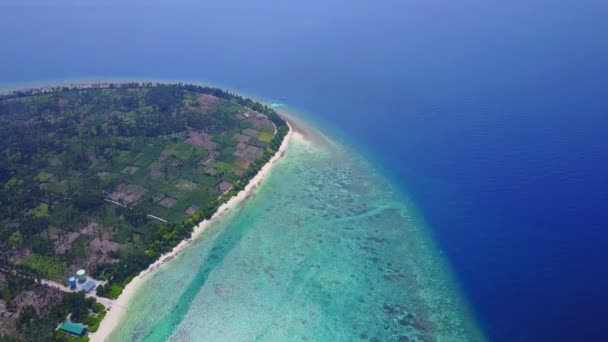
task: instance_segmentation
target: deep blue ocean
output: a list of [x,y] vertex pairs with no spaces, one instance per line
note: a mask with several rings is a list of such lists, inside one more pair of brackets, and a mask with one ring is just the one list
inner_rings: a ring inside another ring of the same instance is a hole
[[229,0],[220,2],[197,1],[3,0],[0,4],[0,84],[9,85],[69,79],[123,78],[174,79],[208,82],[272,100],[283,101],[337,130],[368,155],[411,196],[426,220],[488,337],[497,341],[606,341],[608,296],[608,58],[608,2],[599,1],[400,0],[359,1],[311,0],[306,2]]

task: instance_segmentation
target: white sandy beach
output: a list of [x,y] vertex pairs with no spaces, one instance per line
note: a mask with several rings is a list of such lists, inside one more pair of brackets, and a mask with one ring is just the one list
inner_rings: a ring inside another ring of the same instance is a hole
[[271,171],[274,164],[283,156],[294,133],[292,126],[288,122],[289,131],[285,137],[279,149],[275,154],[250,181],[245,188],[218,209],[211,219],[200,222],[193,230],[191,238],[182,241],[170,252],[163,255],[155,262],[137,276],[124,288],[122,293],[114,302],[101,323],[98,331],[89,335],[91,341],[105,341],[126,313],[126,308],[131,298],[147,275],[176,256],[189,244],[206,230],[216,219],[242,202],[252,195],[257,187]]

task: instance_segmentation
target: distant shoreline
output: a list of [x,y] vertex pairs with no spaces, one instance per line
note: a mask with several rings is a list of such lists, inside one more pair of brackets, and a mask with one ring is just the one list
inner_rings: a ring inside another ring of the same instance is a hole
[[[234,89],[228,86],[209,81],[201,80],[171,79],[153,78],[134,78],[122,77],[106,78],[94,77],[78,77],[71,79],[63,79],[36,81],[29,81],[9,83],[0,83],[0,99],[18,92],[39,91],[43,91],[49,93],[59,90],[65,87],[71,88],[90,89],[105,89],[110,88],[110,85],[114,86],[118,86],[130,84],[133,85],[137,84],[143,86],[148,85],[152,86],[163,85],[174,85],[178,84],[191,85],[221,89],[233,93],[238,94],[244,97],[255,99],[245,92]],[[43,92],[39,92],[38,94],[43,94]]]
[[126,80],[122,81],[84,81],[68,82],[63,84],[57,83],[59,84],[40,86],[18,86],[6,88],[4,89],[0,87],[0,99],[24,96],[41,95],[54,93],[62,90],[66,88],[70,90],[110,89],[111,88],[132,85],[132,86],[147,87],[154,87],[169,84],[188,84],[184,82],[166,82],[148,81],[144,82],[140,81],[129,81]]
[[172,259],[184,250],[188,245],[202,234],[212,224],[223,215],[235,207],[250,198],[258,187],[271,171],[274,164],[283,157],[294,132],[293,123],[287,120],[282,116],[289,128],[289,130],[282,142],[280,147],[273,156],[248,183],[245,188],[222,205],[217,210],[211,218],[201,221],[193,230],[190,238],[181,241],[172,251],[162,255],[152,264],[146,269],[142,271],[126,285],[121,294],[115,301],[100,324],[99,329],[94,333],[89,333],[90,341],[105,341],[111,334],[118,325],[121,319],[127,312],[127,305],[146,276],[154,271]]

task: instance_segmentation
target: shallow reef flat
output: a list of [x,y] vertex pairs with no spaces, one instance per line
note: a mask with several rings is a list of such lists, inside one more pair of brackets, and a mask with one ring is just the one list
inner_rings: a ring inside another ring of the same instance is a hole
[[425,226],[421,223],[398,190],[367,161],[355,152],[311,130],[304,135],[296,129],[296,133],[286,153],[259,188],[254,196],[223,217],[181,254],[148,276],[129,304],[127,314],[109,339],[113,341],[229,341],[252,340],[276,341],[299,340],[317,341],[356,340],[383,341],[480,341],[484,340]]

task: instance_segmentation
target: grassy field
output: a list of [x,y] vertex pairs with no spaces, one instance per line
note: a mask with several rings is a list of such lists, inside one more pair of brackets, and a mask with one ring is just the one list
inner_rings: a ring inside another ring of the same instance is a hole
[[106,297],[112,299],[116,299],[121,293],[123,289],[123,287],[117,284],[111,284],[110,287],[109,291],[107,293]]
[[32,215],[35,217],[41,217],[48,216],[48,210],[49,208],[48,204],[44,203],[42,203],[32,211]]
[[258,138],[259,141],[267,143],[270,143],[271,139],[272,141],[273,134],[268,132],[261,132]]
[[35,254],[31,254],[20,261],[20,263],[29,267],[39,272],[43,276],[50,279],[57,279],[62,273],[67,266],[66,262],[61,261],[54,257],[47,256]]

